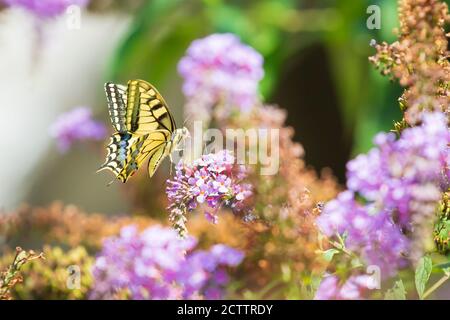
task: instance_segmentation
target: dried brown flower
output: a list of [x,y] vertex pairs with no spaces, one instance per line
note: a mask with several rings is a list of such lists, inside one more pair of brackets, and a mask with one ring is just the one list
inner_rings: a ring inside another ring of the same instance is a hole
[[16,211],[0,215],[0,234],[2,235],[7,246],[14,246],[18,244],[31,244],[35,247],[39,247],[44,243],[57,243],[72,247],[83,245],[89,250],[95,251],[100,248],[103,238],[117,234],[121,227],[130,224],[136,224],[142,229],[156,222],[148,217],[108,216],[97,213],[88,214],[73,205],[64,206],[61,202],[55,202],[47,207],[32,207],[24,205]]
[[[447,4],[438,0],[400,0],[399,5],[399,15],[400,27],[398,31],[399,40],[390,45],[384,42],[375,46],[377,51],[376,55],[369,59],[385,75],[389,75],[393,78],[397,78],[405,90],[402,96],[399,100],[401,108],[404,113],[404,119],[407,124],[412,126],[418,123],[422,110],[440,110],[448,113],[450,100],[449,88],[450,78],[450,64],[448,60],[449,54],[447,48],[448,43],[444,27],[450,20]],[[400,125],[399,130],[404,126]]]
[[245,130],[249,128],[277,129],[279,133],[279,170],[276,175],[261,176],[258,165],[250,171],[249,181],[253,186],[253,201],[255,221],[242,224],[247,228],[245,245],[246,251],[246,259],[241,271],[245,273],[246,287],[258,291],[274,279],[281,283],[268,292],[267,296],[278,297],[287,297],[288,286],[282,284],[287,274],[292,276],[288,282],[297,283],[304,280],[303,276],[309,277],[311,272],[317,274],[326,266],[317,254],[319,248],[318,231],[315,225],[315,217],[320,213],[320,203],[331,199],[336,196],[339,189],[338,184],[329,170],[324,170],[319,177],[313,168],[308,168],[303,160],[304,152],[303,148],[300,144],[293,141],[294,129],[285,125],[286,111],[274,106],[258,106],[247,116],[239,115],[220,122],[220,128],[241,128]]
[[[66,250],[60,247],[53,247],[46,245],[43,249],[43,253],[45,257],[45,261],[29,261],[21,270],[25,278],[10,291],[10,297],[14,299],[45,299],[50,300],[55,299],[59,300],[74,299],[86,299],[91,287],[92,279],[91,269],[94,261],[94,257],[89,255],[84,247],[77,247],[72,249]],[[11,259],[12,254],[6,254],[0,261],[0,268]]]
[[17,284],[22,282],[23,280],[19,273],[22,267],[33,260],[39,259],[43,259],[43,254],[36,254],[33,250],[27,251],[24,250],[17,246],[13,260],[12,264],[4,271],[0,273],[0,300],[11,300],[11,291]]

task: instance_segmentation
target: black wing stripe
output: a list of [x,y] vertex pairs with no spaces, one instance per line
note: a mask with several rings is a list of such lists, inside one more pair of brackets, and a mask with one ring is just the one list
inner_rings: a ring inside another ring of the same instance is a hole
[[[151,112],[153,116],[160,126],[161,126],[166,130],[170,132],[172,132],[172,130],[171,130],[163,123],[158,118],[154,113],[153,109],[150,109]],[[167,116],[169,111],[167,109],[167,113],[162,114]]]

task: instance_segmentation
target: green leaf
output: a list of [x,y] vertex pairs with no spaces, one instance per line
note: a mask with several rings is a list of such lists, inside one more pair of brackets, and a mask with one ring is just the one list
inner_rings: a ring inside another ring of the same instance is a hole
[[416,269],[415,276],[415,282],[417,291],[419,295],[420,299],[422,299],[425,288],[431,274],[432,268],[432,261],[430,257],[429,256],[425,256],[420,259],[420,260]]
[[339,250],[335,249],[331,248],[333,249],[329,249],[323,252],[323,257],[327,262],[331,262],[331,261],[333,258],[335,254],[339,253]]
[[384,296],[384,300],[406,300],[406,291],[402,280],[401,279],[397,281],[396,281],[394,285],[391,289],[387,290]]

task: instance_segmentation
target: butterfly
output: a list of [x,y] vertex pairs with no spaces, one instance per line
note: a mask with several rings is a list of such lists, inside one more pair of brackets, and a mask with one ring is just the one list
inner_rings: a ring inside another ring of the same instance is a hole
[[183,140],[189,137],[189,132],[185,127],[177,128],[173,117],[164,99],[154,86],[143,80],[130,80],[126,86],[109,82],[105,84],[105,89],[111,121],[115,131],[110,138],[107,148],[106,162],[99,168],[98,172],[106,169],[112,171],[117,179],[125,183],[139,168],[148,157],[148,173],[151,178],[165,157],[170,156],[176,150]]

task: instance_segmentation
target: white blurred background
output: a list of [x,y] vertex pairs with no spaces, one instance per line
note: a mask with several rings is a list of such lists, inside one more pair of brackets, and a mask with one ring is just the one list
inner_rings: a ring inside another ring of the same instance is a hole
[[13,209],[23,202],[45,205],[55,199],[62,200],[66,203],[81,203],[84,209],[92,211],[114,212],[125,210],[116,186],[105,188],[105,184],[112,177],[94,178],[95,170],[103,161],[104,154],[88,153],[76,148],[68,154],[61,156],[57,153],[55,142],[49,135],[49,127],[60,113],[77,106],[91,106],[95,113],[102,113],[104,107],[103,87],[105,70],[114,49],[120,40],[130,21],[129,17],[119,16],[115,13],[98,15],[83,12],[81,16],[81,29],[75,30],[67,28],[67,17],[63,16],[43,23],[39,33],[35,17],[22,10],[9,9],[0,12],[0,111],[2,122],[0,144],[0,179],[1,183],[0,200],[0,209],[7,210]]

